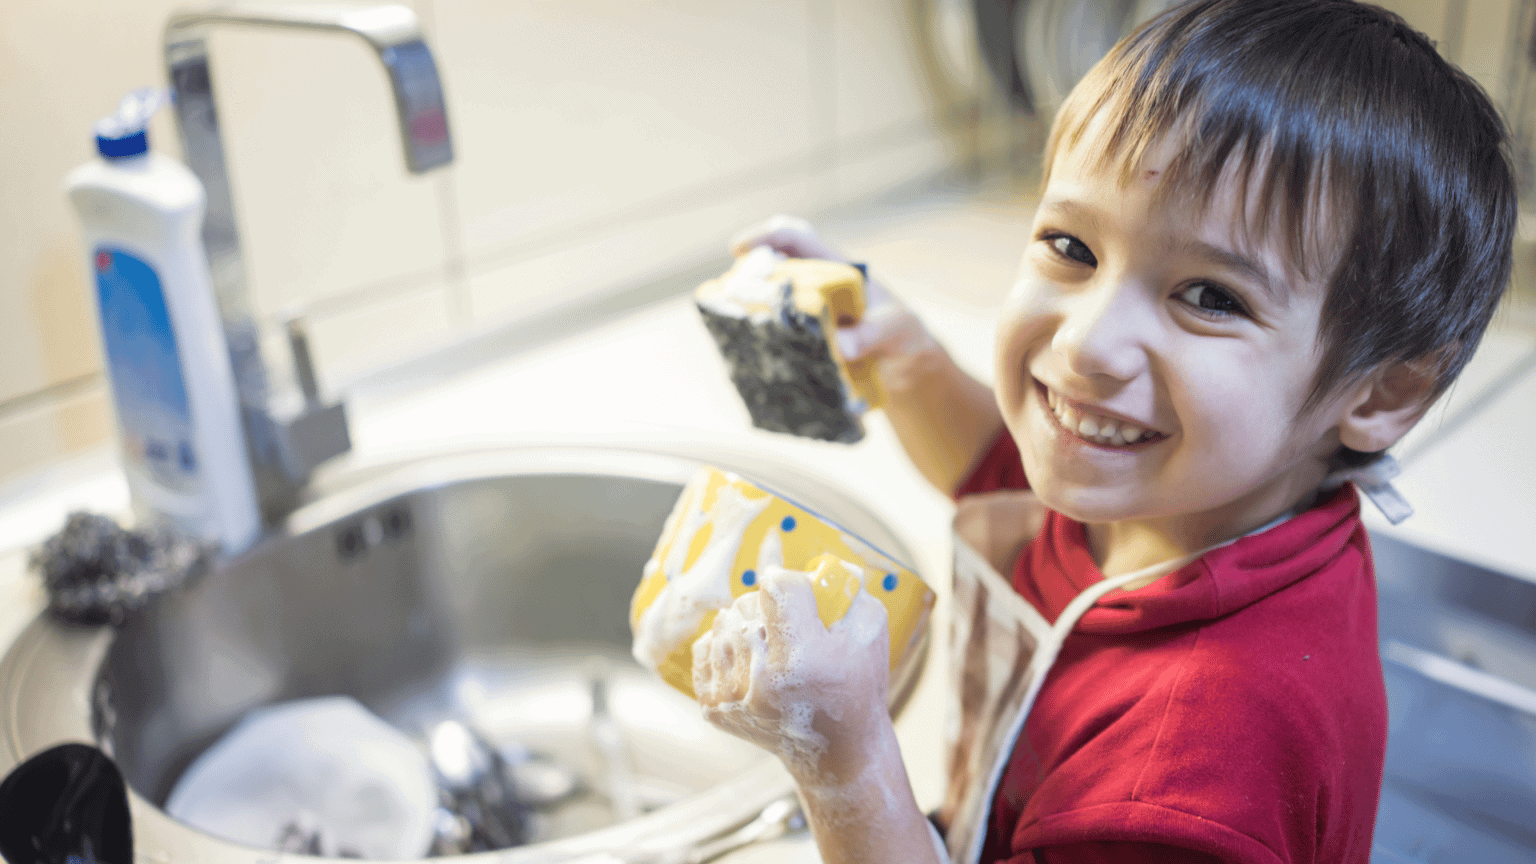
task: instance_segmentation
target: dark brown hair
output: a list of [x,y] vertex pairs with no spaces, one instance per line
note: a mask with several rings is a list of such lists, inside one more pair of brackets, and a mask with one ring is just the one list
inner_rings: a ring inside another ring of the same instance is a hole
[[1273,226],[1285,232],[1290,263],[1302,273],[1323,265],[1327,291],[1320,324],[1319,365],[1304,411],[1322,402],[1338,386],[1393,360],[1428,364],[1437,397],[1452,383],[1476,348],[1510,278],[1517,203],[1505,128],[1487,94],[1471,78],[1441,58],[1430,41],[1390,11],[1349,0],[1193,0],[1164,12],[1116,46],[1086,77],[1059,112],[1046,149],[1046,181],[1055,152],[1084,142],[1099,149],[1097,167],[1129,181],[1149,148],[1172,135],[1179,145],[1158,192],[1208,204],[1224,172],[1236,171],[1246,211],[1257,215],[1249,237],[1268,237]]

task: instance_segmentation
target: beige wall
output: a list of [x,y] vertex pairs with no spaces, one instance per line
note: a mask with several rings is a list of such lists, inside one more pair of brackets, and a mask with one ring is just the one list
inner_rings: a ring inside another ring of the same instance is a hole
[[[414,0],[442,70],[459,157],[453,168],[420,178],[404,173],[385,77],[365,47],[342,37],[222,30],[212,38],[213,64],[256,312],[267,320],[292,307],[306,310],[322,379],[331,387],[414,352],[590,295],[646,281],[719,253],[730,232],[773,211],[811,212],[941,170],[948,160],[911,57],[906,17],[911,0]],[[10,0],[0,5],[0,102],[9,129],[0,142],[0,425],[0,483],[109,441],[112,421],[102,380],[94,311],[76,226],[60,191],[64,174],[92,156],[90,125],[132,87],[164,83],[159,34],[174,0]],[[152,146],[177,154],[174,124],[164,111],[152,130]]]
[[[443,73],[459,158],[452,168],[421,178],[404,173],[385,78],[365,47],[342,37],[222,30],[213,37],[214,65],[255,310],[268,321],[290,308],[306,311],[322,381],[332,389],[402,357],[599,293],[622,290],[718,254],[731,231],[774,211],[813,213],[940,170],[951,160],[914,59],[909,17],[919,0],[409,0],[425,25]],[[8,129],[0,139],[0,453],[0,484],[109,441],[112,421],[100,367],[94,312],[76,227],[60,190],[66,171],[92,157],[90,126],[129,88],[164,81],[159,34],[170,10],[197,0],[8,0],[0,5],[0,104]],[[1498,94],[1515,26],[1512,0],[1469,0],[1459,29],[1447,0],[1387,0]],[[151,131],[155,147],[176,154],[175,126],[164,111]],[[273,327],[268,355],[285,374],[286,354]]]
[[1379,4],[1400,14],[1412,25],[1434,40],[1444,56],[1456,63],[1480,82],[1498,99],[1507,89],[1506,64],[1517,40],[1513,38],[1519,23],[1517,18],[1521,4],[1515,0],[1377,0]]

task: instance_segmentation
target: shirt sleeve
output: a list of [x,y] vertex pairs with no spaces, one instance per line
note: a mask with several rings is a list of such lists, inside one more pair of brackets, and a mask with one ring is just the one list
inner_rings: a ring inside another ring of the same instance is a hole
[[1033,849],[1033,857],[1026,856],[1014,860],[1014,864],[1223,864],[1222,859],[1197,851],[1163,844],[1130,842],[1082,842]]
[[1017,445],[1008,429],[1004,427],[953,495],[956,500],[965,496],[1006,489],[1029,489],[1029,483],[1025,474]]

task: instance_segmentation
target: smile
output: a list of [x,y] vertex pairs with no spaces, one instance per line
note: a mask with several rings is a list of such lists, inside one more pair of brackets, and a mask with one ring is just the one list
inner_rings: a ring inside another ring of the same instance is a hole
[[1081,409],[1060,396],[1040,382],[1035,382],[1050,412],[1063,429],[1090,443],[1102,446],[1119,447],[1148,443],[1166,437],[1159,432],[1116,418],[1095,414]]

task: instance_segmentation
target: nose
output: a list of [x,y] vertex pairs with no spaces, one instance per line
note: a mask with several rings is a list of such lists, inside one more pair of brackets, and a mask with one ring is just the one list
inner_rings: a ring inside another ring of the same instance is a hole
[[1125,279],[1105,279],[1097,286],[1076,293],[1065,299],[1060,323],[1050,345],[1063,358],[1074,373],[1089,378],[1107,378],[1122,382],[1131,380],[1145,368],[1147,355],[1146,336],[1147,311],[1136,287]]

